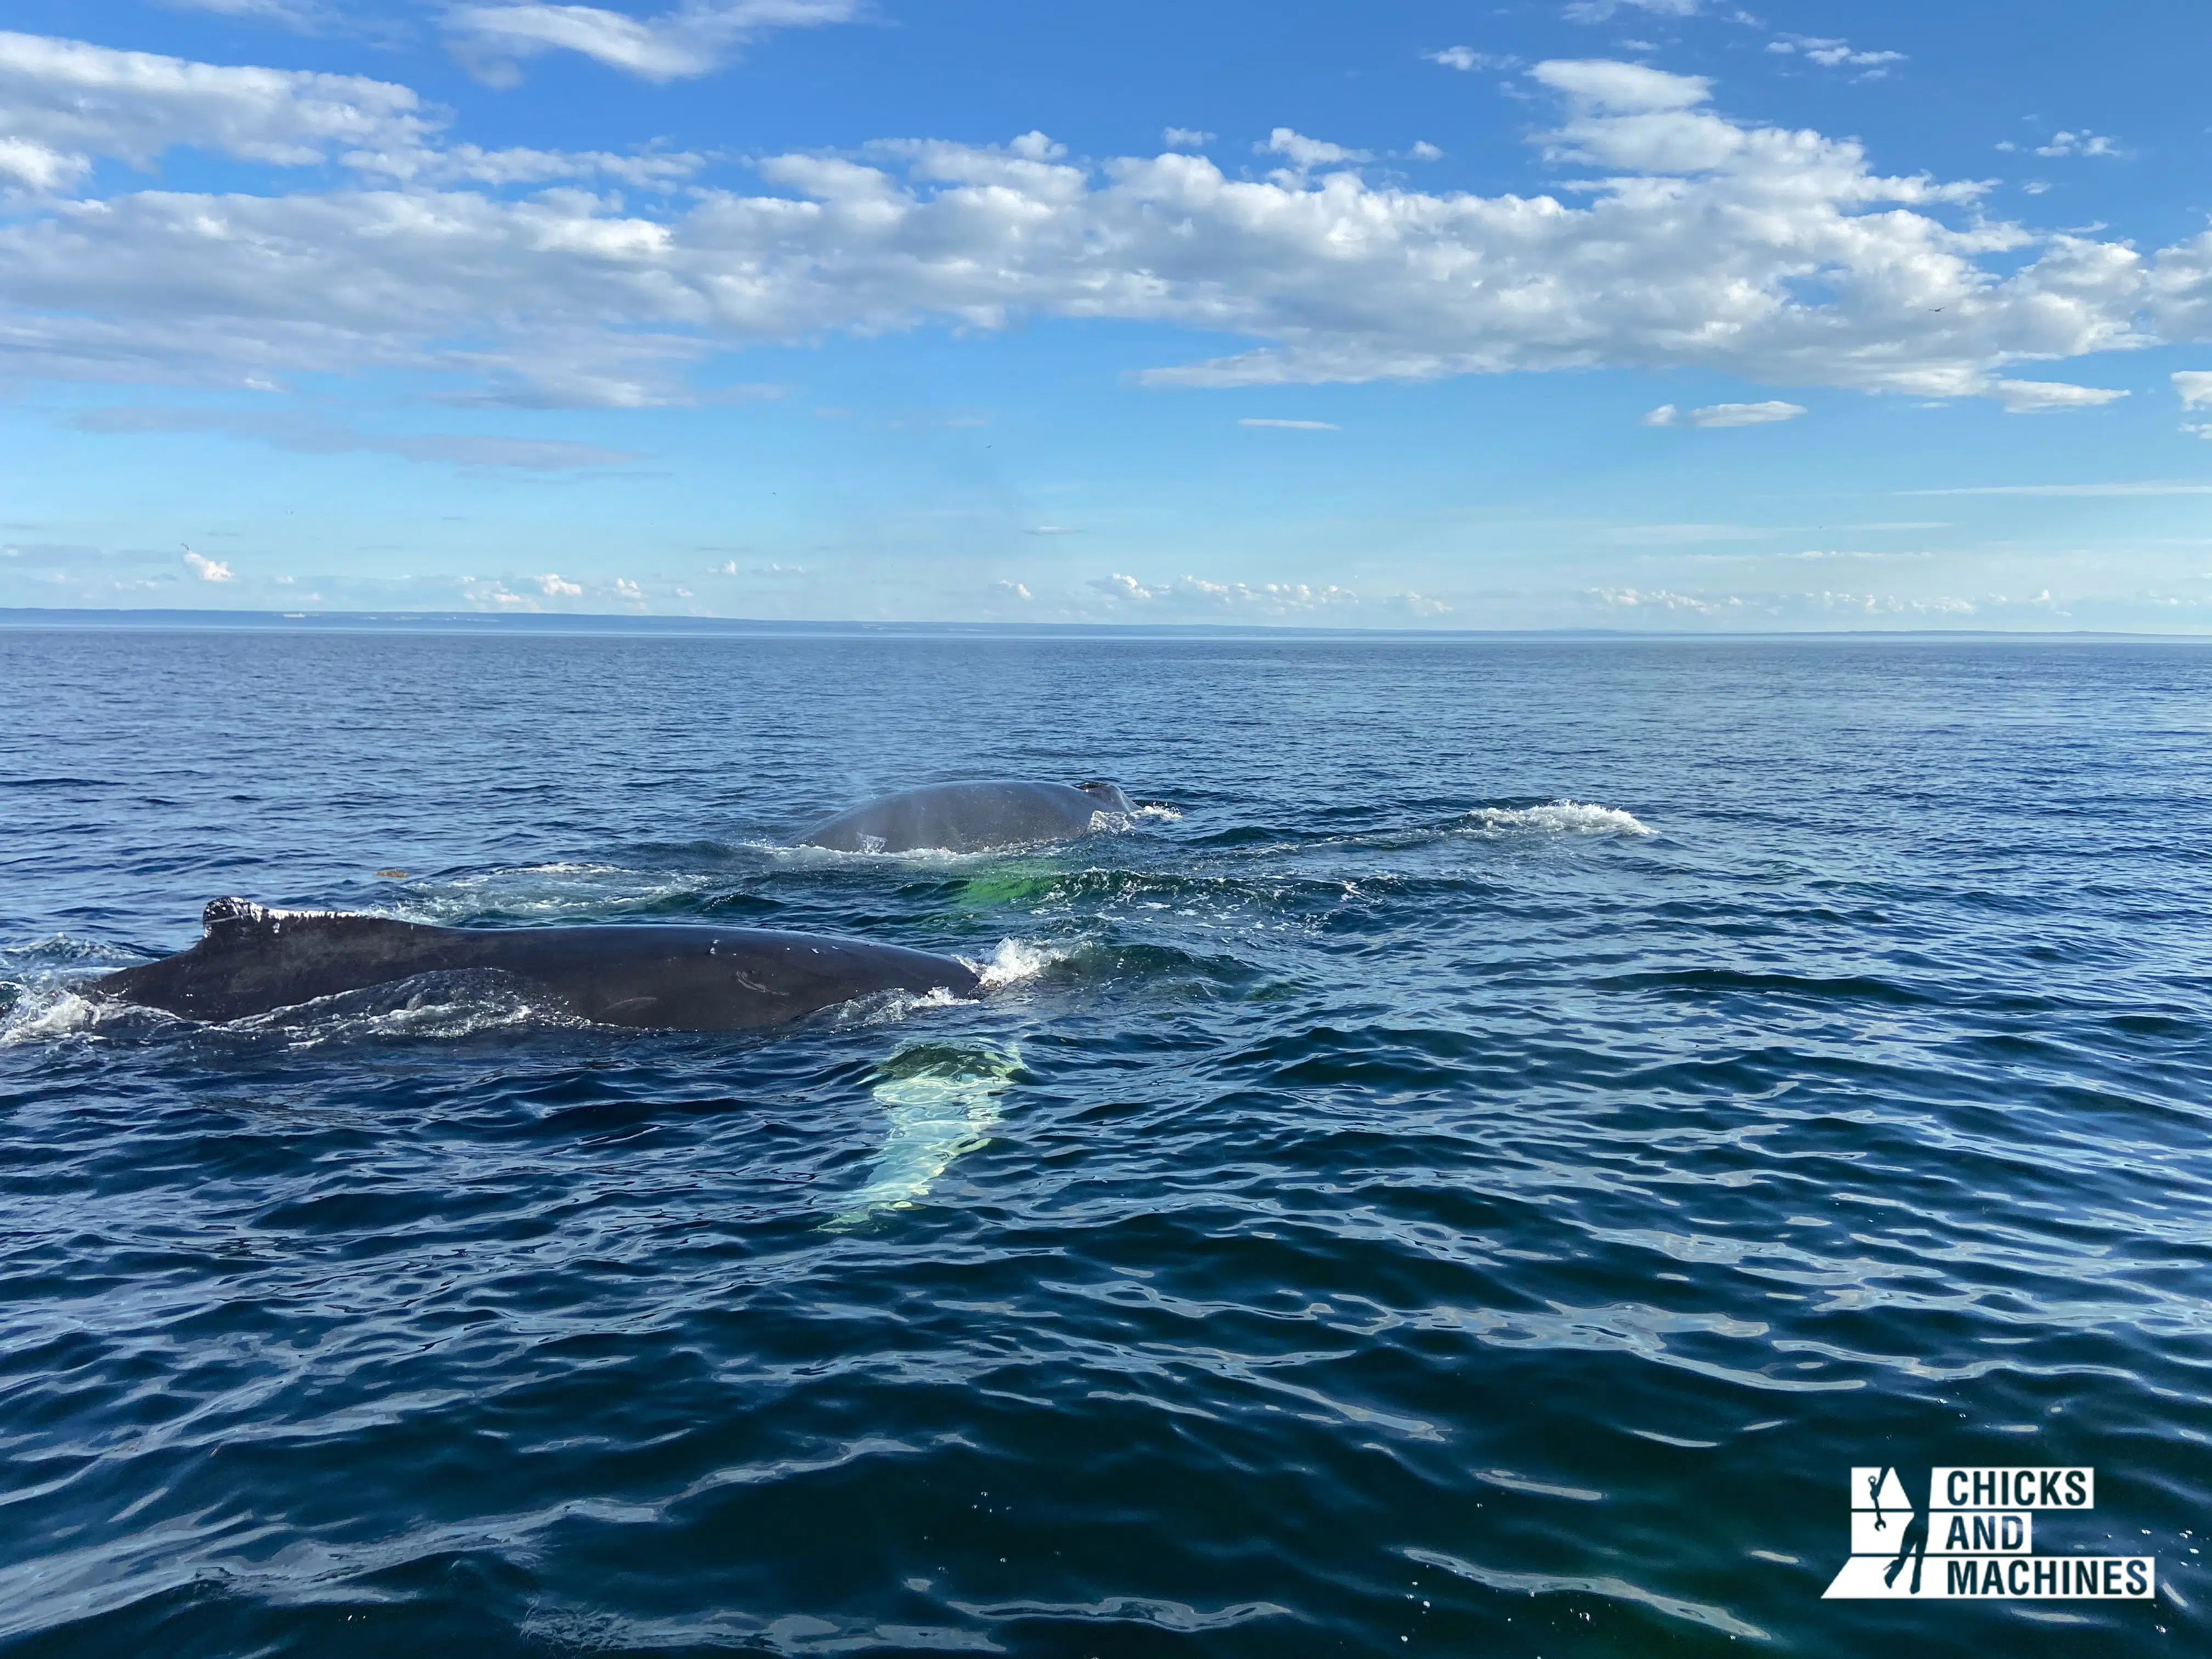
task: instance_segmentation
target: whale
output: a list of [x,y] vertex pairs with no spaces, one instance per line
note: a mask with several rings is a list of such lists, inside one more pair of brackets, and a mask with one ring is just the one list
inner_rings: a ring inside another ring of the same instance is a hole
[[836,814],[805,832],[799,844],[847,852],[900,853],[924,849],[970,852],[1072,839],[1091,832],[1097,814],[1127,815],[1136,807],[1115,783],[1100,781],[1075,786],[1025,780],[985,780],[927,785],[877,798]]
[[353,913],[282,910],[228,896],[206,905],[200,941],[180,953],[106,975],[79,988],[89,997],[161,1011],[191,1021],[224,1023],[430,974],[488,971],[507,976],[526,994],[580,1019],[618,1027],[702,1032],[748,1030],[779,1025],[854,999],[890,991],[973,997],[982,988],[977,971],[952,958],[889,945],[790,932],[700,925],[613,925],[494,929],[447,927]]

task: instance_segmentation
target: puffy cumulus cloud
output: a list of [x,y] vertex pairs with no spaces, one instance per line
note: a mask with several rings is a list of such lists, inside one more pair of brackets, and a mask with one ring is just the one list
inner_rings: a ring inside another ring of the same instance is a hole
[[1276,127],[1268,139],[1254,146],[1255,154],[1278,154],[1287,157],[1291,166],[1271,176],[1279,180],[1294,180],[1303,188],[1304,175],[1317,167],[1344,167],[1373,160],[1372,153],[1305,137],[1287,127]]
[[1219,608],[1250,610],[1273,616],[1340,606],[1356,606],[1359,602],[1355,592],[1333,584],[1317,587],[1302,583],[1217,583],[1186,574],[1166,590],[1169,593]]
[[1149,602],[1158,597],[1153,590],[1140,584],[1135,578],[1122,573],[1115,573],[1106,578],[1091,580],[1087,585],[1091,590],[1110,599],[1136,602]]
[[1359,599],[1354,592],[1332,584],[1318,586],[1303,583],[1269,583],[1218,582],[1187,574],[1170,581],[1155,581],[1148,585],[1126,574],[1115,573],[1109,577],[1092,580],[1085,585],[1092,592],[1110,600],[1190,614],[1230,611],[1277,617],[1359,605]]
[[1279,128],[1264,148],[1291,165],[1255,180],[1185,152],[1083,162],[1036,132],[994,147],[918,138],[757,161],[766,193],[700,187],[630,202],[556,177],[665,183],[690,177],[700,157],[487,151],[446,143],[408,90],[368,81],[210,67],[11,35],[0,39],[0,139],[13,177],[69,184],[78,155],[140,159],[181,143],[280,161],[323,155],[352,168],[352,184],[257,194],[139,190],[85,199],[32,198],[0,229],[0,337],[15,375],[244,386],[297,373],[399,368],[451,374],[453,399],[514,406],[634,405],[693,399],[692,372],[714,351],[842,330],[870,334],[939,320],[990,330],[1030,316],[1125,319],[1250,340],[1237,356],[1146,370],[1152,386],[1256,386],[1607,367],[1719,369],[1771,386],[1820,385],[1926,396],[1996,395],[2012,365],[2212,334],[2212,234],[2150,254],[2082,234],[2043,236],[1979,216],[1980,185],[1877,174],[1858,143],[1731,119],[1713,108],[1706,80],[1607,60],[1553,60],[1528,71],[1562,112],[1536,142],[1573,175],[1558,197],[1426,192],[1362,173],[1355,150]]
[[[1602,59],[1547,60],[1528,71],[1540,83],[1566,95],[1583,112],[1618,116],[1690,109],[1709,100],[1711,83],[1707,77],[1674,74],[1637,64]],[[1593,136],[1617,138],[1618,134],[1601,131]]]
[[580,584],[567,580],[556,573],[548,573],[537,578],[541,592],[547,598],[580,597],[584,590]]
[[592,6],[551,3],[496,3],[458,5],[447,13],[447,23],[459,46],[495,80],[510,78],[497,67],[509,60],[556,50],[572,51],[656,82],[704,75],[730,61],[750,40],[773,30],[848,22],[860,13],[859,0],[689,0],[687,3],[654,18],[642,19]]
[[228,583],[235,579],[228,563],[210,559],[187,547],[183,553],[184,562],[199,580],[211,583]]
[[1784,401],[1719,404],[1682,411],[1671,403],[1654,409],[1643,416],[1643,423],[1650,426],[1671,426],[1681,424],[1706,428],[1726,428],[1771,423],[1796,419],[1808,412],[1804,406]]
[[1033,600],[1034,593],[1024,584],[1018,581],[1001,580],[992,584],[992,592],[1005,593],[1015,599],[1026,602]]
[[1664,589],[1640,590],[1632,587],[1601,587],[1591,590],[1588,597],[1604,608],[1612,610],[1650,611],[1709,616],[1724,615],[1732,609],[1740,609],[1743,601],[1733,597],[1716,602]]

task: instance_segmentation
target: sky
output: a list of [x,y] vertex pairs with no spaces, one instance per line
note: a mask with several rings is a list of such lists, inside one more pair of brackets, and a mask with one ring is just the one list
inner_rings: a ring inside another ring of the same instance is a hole
[[503,0],[11,0],[0,35],[0,606],[552,612],[801,619],[1749,631],[1890,629],[2212,632],[2212,13],[2202,0],[1723,3],[1720,0],[1035,4],[998,0],[649,0],[625,7]]

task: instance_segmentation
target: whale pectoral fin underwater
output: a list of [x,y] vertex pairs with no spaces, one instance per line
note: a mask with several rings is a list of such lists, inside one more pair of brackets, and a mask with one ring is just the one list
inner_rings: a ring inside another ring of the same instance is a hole
[[921,1200],[954,1160],[986,1145],[1002,1115],[999,1097],[1009,1088],[1023,1066],[1019,1048],[967,1050],[927,1043],[900,1053],[886,1064],[872,1093],[885,1112],[884,1135],[861,1188],[846,1197],[823,1231],[848,1231],[888,1211],[910,1208]]
[[857,998],[892,991],[975,997],[983,988],[977,971],[954,959],[892,945],[765,930],[640,925],[509,929],[455,928],[338,912],[282,912],[239,899],[218,899],[207,907],[199,943],[173,956],[105,976],[84,988],[90,995],[205,1022],[225,1023],[432,973],[493,969],[570,1014],[591,1022],[639,1029],[731,1031],[777,1025]]

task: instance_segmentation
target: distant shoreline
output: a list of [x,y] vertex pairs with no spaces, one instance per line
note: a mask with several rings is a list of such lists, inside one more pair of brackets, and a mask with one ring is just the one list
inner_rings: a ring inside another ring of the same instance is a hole
[[670,637],[963,638],[1231,639],[1291,641],[1562,641],[1893,640],[2207,644],[2212,634],[1949,629],[1729,630],[1579,629],[1478,629],[1355,628],[1212,623],[985,623],[777,620],[607,614],[404,611],[307,611],[0,607],[0,629],[48,629],[420,633]]

